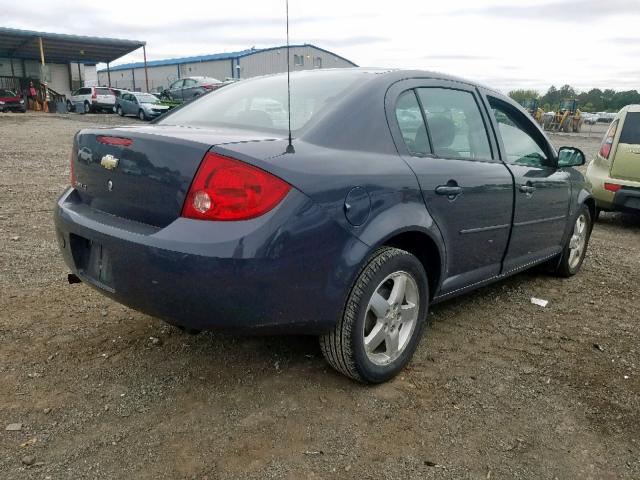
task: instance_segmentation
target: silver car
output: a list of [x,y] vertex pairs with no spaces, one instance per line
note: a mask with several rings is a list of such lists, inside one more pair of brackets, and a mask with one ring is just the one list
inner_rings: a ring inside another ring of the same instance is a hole
[[148,120],[156,117],[168,111],[170,107],[166,105],[162,105],[160,100],[155,96],[149,93],[129,92],[121,94],[116,101],[115,109],[120,116],[131,115],[135,115],[142,120]]

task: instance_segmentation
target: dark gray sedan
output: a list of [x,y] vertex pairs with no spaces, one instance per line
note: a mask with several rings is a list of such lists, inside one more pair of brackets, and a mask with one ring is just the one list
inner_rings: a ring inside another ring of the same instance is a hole
[[167,112],[170,107],[166,105],[162,105],[159,98],[149,93],[128,92],[120,94],[116,101],[115,110],[120,116],[135,115],[142,120],[147,120],[155,118]]
[[363,69],[355,68],[292,73],[290,108],[285,74],[245,80],[216,91],[171,112],[153,124],[106,129],[85,129],[75,136],[71,160],[71,185],[58,201],[55,217],[59,245],[74,282],[79,279],[119,302],[186,328],[319,335],[322,352],[335,369],[362,382],[383,382],[398,373],[410,359],[420,340],[430,306],[538,265],[566,278],[577,273],[583,263],[596,207],[585,179],[574,167],[584,164],[584,154],[571,146],[556,150],[528,113],[506,96],[468,81],[430,72]]
[[163,91],[161,95],[168,100],[183,102],[189,101],[213,90],[220,88],[225,83],[215,78],[200,76],[194,76],[179,79],[173,82],[168,89]]

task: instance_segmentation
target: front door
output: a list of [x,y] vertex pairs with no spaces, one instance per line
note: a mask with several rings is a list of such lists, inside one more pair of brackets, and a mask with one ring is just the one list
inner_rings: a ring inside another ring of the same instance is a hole
[[183,79],[180,79],[170,85],[169,90],[169,94],[172,100],[181,101],[183,100],[182,95],[182,88],[184,81]]
[[505,273],[560,253],[569,211],[571,189],[569,173],[557,167],[557,156],[540,130],[527,115],[508,103],[488,95],[487,98],[493,114],[493,120],[499,140],[502,158],[513,174],[515,182],[515,205],[512,234],[504,264]]
[[427,209],[442,233],[446,246],[446,270],[440,294],[444,295],[499,275],[503,256],[508,242],[513,202],[513,181],[509,170],[497,157],[495,140],[487,132],[488,118],[480,105],[478,93],[474,88],[457,82],[421,80],[409,80],[393,86],[387,95],[394,94],[397,99],[394,108],[398,128],[402,138],[400,152],[417,176]]

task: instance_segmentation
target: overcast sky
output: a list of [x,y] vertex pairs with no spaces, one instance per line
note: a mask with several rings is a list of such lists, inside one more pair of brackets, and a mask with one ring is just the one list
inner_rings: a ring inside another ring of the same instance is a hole
[[[640,89],[640,0],[483,0],[405,1],[289,0],[291,43],[311,43],[339,54],[362,66],[416,68],[440,71],[479,81],[504,91],[516,88],[535,88],[543,92],[553,83],[558,87],[567,83],[581,90],[592,88]],[[148,60],[241,50],[250,47],[264,47],[285,44],[285,0],[186,1],[182,2],[114,0],[96,2],[68,0],[19,2],[0,0],[3,26],[44,31],[142,40],[146,41]],[[140,50],[118,60],[115,64],[142,60]]]

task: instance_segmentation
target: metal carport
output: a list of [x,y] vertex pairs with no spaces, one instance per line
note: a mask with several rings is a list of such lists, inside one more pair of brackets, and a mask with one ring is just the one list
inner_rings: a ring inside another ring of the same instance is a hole
[[106,63],[108,69],[110,62],[142,47],[146,66],[146,42],[142,41],[63,34],[32,31],[0,27],[0,56],[10,59],[12,76],[14,76],[14,60],[38,60],[43,68],[48,63],[75,63],[87,65],[94,65],[98,63]]

